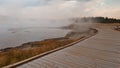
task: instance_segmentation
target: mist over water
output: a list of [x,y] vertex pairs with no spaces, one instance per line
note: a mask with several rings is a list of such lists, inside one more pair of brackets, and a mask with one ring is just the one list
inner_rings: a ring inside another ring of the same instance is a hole
[[38,41],[50,38],[54,38],[61,37],[65,36],[70,30],[64,30],[59,28],[59,27],[68,25],[71,23],[66,20],[61,20],[57,21],[55,20],[49,21],[51,20],[47,21],[49,20],[45,21],[41,20],[42,21],[18,21],[20,22],[12,21],[14,22],[5,21],[1,22],[0,29],[0,49],[6,48],[8,47],[12,47],[19,46],[24,43],[34,41]]

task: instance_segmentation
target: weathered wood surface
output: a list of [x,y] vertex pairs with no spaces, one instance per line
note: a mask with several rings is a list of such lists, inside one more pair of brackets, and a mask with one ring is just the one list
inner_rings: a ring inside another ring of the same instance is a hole
[[98,28],[98,34],[92,37],[70,47],[68,47],[64,49],[53,53],[37,59],[22,65],[17,68],[120,68],[120,32],[112,30],[113,29],[103,28]]

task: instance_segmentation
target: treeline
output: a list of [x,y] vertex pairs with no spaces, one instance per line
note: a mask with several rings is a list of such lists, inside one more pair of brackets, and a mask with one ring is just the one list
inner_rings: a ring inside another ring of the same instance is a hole
[[74,20],[76,23],[79,22],[89,22],[102,23],[120,23],[120,19],[113,18],[103,17],[84,17],[82,18],[74,18]]

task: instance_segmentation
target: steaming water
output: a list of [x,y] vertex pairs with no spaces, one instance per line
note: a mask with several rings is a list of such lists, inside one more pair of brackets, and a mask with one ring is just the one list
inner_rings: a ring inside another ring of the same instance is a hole
[[18,46],[24,43],[34,41],[38,41],[50,38],[54,38],[66,36],[64,35],[66,34],[71,30],[66,30],[55,28],[49,28],[52,27],[59,27],[70,24],[71,23],[67,22],[66,23],[61,21],[57,22],[58,21],[46,21],[32,22],[28,21],[20,22],[9,22],[3,21],[5,22],[1,22],[0,29],[0,49],[6,48],[9,47],[13,47]]

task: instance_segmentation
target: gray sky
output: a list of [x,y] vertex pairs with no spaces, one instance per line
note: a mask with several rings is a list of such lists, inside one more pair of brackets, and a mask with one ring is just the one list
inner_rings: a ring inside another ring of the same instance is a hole
[[120,18],[120,4],[119,6],[120,0],[0,0],[0,14],[1,16],[5,16],[14,17],[22,19],[32,19],[30,18],[35,19],[61,19],[75,17],[92,16],[103,16],[107,17],[105,16],[111,17]]

